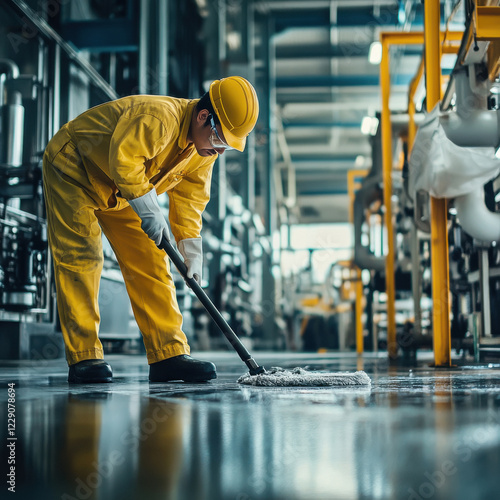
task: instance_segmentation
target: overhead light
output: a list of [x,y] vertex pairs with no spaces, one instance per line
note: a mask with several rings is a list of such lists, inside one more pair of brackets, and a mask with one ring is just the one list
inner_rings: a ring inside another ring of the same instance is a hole
[[362,121],[361,126],[361,130],[362,134],[367,135],[375,135],[378,127],[379,121],[376,117],[366,116],[365,116]]
[[364,166],[365,160],[365,156],[361,155],[357,155],[355,159],[355,166],[356,168],[360,168]]
[[406,7],[405,2],[401,2],[399,6],[398,13],[398,23],[402,25],[405,23],[406,19]]
[[226,38],[227,44],[230,49],[230,50],[235,51],[239,50],[241,47],[241,35],[240,33],[235,31],[231,31],[226,34]]
[[371,117],[367,116],[365,116],[362,120],[361,126],[361,130],[362,134],[367,135],[369,135],[371,128]]
[[370,44],[369,54],[368,58],[370,63],[376,65],[381,63],[382,57],[382,46],[381,42],[377,41]]

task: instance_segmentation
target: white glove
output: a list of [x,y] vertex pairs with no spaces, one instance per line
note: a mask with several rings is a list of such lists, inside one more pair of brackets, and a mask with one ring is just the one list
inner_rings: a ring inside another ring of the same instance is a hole
[[194,278],[200,285],[202,278],[203,252],[202,251],[202,238],[189,238],[179,241],[177,246],[184,259],[184,261],[187,267],[187,278]]
[[170,241],[170,234],[167,222],[162,214],[158,201],[156,190],[154,188],[144,195],[132,200],[129,200],[129,204],[141,219],[141,227],[148,236],[150,238],[158,245],[159,245],[163,236]]

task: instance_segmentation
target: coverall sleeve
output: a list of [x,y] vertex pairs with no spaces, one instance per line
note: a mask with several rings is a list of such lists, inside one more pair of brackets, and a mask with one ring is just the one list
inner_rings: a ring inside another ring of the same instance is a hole
[[167,130],[159,119],[150,114],[140,114],[132,116],[123,115],[119,120],[111,138],[109,153],[109,166],[112,179],[123,197],[128,200],[137,198],[149,192],[153,187],[146,175],[145,161],[155,157],[165,147],[168,140]]
[[214,161],[204,164],[188,175],[184,177],[182,181],[173,188],[168,191],[169,201],[169,220],[172,232],[177,242],[187,238],[199,238],[202,226],[202,214],[210,198],[210,191],[212,172]]

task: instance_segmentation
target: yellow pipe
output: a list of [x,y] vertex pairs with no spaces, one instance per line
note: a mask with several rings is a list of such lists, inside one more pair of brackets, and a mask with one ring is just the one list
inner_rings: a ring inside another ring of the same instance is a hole
[[[380,32],[380,40],[383,44],[384,40],[389,46],[394,45],[420,45],[425,43],[425,36],[423,31],[413,31],[411,32]],[[445,33],[444,32],[440,34],[440,39],[441,43],[456,42],[461,42],[463,35],[463,31],[450,31]]]
[[500,32],[499,28],[500,24],[500,7],[496,6],[479,6],[476,1],[476,6],[474,15],[476,32],[476,39],[488,41],[498,39],[500,39]]
[[353,221],[353,206],[356,189],[360,187],[361,183],[356,181],[356,178],[365,178],[369,171],[368,169],[355,169],[347,171],[347,175],[348,193],[350,201],[349,212],[349,222],[352,223]]
[[[361,280],[361,271],[358,267],[354,266],[357,275],[355,288],[356,296],[355,314],[356,340],[356,349],[358,354],[362,354],[364,349],[363,344],[363,325],[362,321],[363,305],[363,288]],[[356,188],[362,184],[356,181],[356,178],[365,177],[369,171],[368,169],[357,169],[355,170],[351,170],[347,172],[348,190],[350,201],[349,221],[352,223],[353,219],[353,205],[355,196]]]
[[[379,35],[382,46],[382,60],[380,66],[380,81],[382,100],[382,107],[381,116],[383,179],[384,187],[385,220],[387,235],[386,280],[387,308],[387,332],[388,352],[389,358],[397,358],[397,351],[395,313],[395,287],[394,274],[395,270],[394,259],[395,252],[392,207],[391,203],[392,193],[392,139],[391,120],[389,104],[390,92],[390,70],[389,49],[391,45],[404,44],[424,44],[424,32],[383,32]],[[438,34],[438,44],[462,40],[463,32],[447,32]]]
[[363,324],[362,320],[363,308],[363,287],[361,273],[361,269],[356,266],[356,272],[357,276],[356,281],[356,304],[355,308],[356,322],[356,350],[358,355],[363,353],[364,349],[363,334]]
[[[438,199],[431,197],[431,241],[432,275],[433,321],[434,357],[436,366],[451,366],[451,341],[450,324],[449,275],[447,218],[447,199]],[[426,0],[424,8],[425,47],[426,97],[427,111],[429,112],[441,101],[441,76],[440,11],[440,0]]]
[[489,43],[487,54],[488,54],[488,68],[489,80],[494,81],[500,73],[500,40],[496,40]]
[[380,80],[382,100],[381,123],[383,181],[384,187],[383,191],[385,211],[385,221],[387,237],[386,276],[386,290],[387,298],[386,302],[387,312],[387,334],[388,354],[390,358],[397,358],[397,353],[395,313],[395,282],[394,275],[395,271],[394,260],[395,249],[394,248],[394,235],[393,226],[392,203],[391,199],[392,195],[392,136],[390,110],[389,106],[390,86],[390,79],[389,44],[386,37],[382,36],[382,58],[380,66]]

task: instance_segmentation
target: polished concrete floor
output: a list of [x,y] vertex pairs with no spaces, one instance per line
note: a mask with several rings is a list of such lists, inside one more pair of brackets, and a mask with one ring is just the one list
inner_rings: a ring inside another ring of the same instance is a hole
[[[246,369],[233,352],[198,355],[217,363],[220,376],[215,382],[197,385],[181,383],[148,384],[145,356],[108,356],[116,374],[114,384],[79,386],[68,386],[64,361],[0,362],[2,450],[0,457],[3,475],[0,498],[67,500],[79,499],[286,500],[378,499],[411,500],[428,499],[471,500],[500,498],[500,364],[462,365],[451,369],[430,368],[431,356],[425,352],[414,367],[389,366],[384,356],[367,355],[361,361],[353,354],[294,354],[254,353],[257,361],[265,366],[308,366],[315,369],[344,370],[364,369],[372,379],[371,388],[256,388],[237,385],[236,380]],[[15,441],[7,439],[8,383],[15,383]],[[15,459],[15,495],[9,496],[8,486],[9,459]]]

